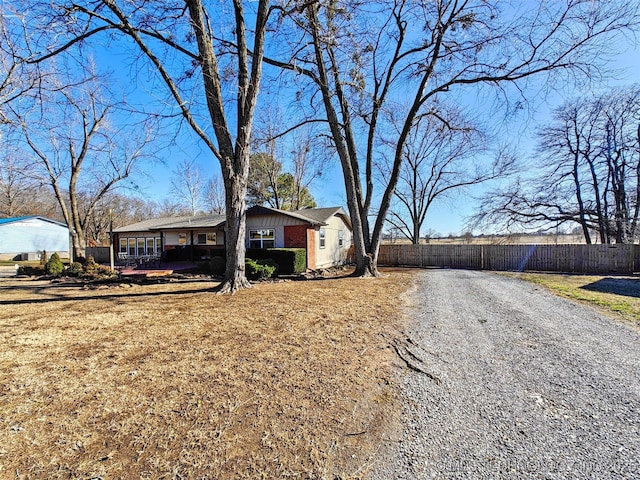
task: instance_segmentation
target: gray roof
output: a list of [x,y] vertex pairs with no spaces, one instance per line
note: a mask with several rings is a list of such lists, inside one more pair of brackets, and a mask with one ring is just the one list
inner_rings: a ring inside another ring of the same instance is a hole
[[313,221],[317,223],[326,224],[331,217],[336,216],[341,216],[349,227],[351,228],[350,218],[342,207],[328,207],[326,208],[318,208],[297,210],[287,213],[295,214]]
[[337,215],[341,216],[347,225],[351,228],[351,223],[349,217],[342,207],[310,208],[292,211],[278,209],[262,206],[253,206],[246,211],[248,216],[276,214],[280,214],[301,220],[315,226],[327,225],[330,218]]
[[[181,230],[199,228],[221,228],[224,224],[226,220],[225,215],[205,215],[201,216],[173,217],[158,218],[144,221],[114,229],[114,233],[119,233],[179,229]],[[345,210],[341,207],[314,208],[291,211],[281,210],[268,207],[258,206],[247,209],[248,216],[266,214],[281,214],[301,220],[315,226],[326,225],[331,217],[336,216],[341,216],[347,225],[351,228],[351,222]]]
[[119,233],[160,230],[202,228],[217,228],[222,226],[225,221],[225,215],[204,215],[202,216],[172,217],[159,218],[147,220],[114,229],[114,232]]

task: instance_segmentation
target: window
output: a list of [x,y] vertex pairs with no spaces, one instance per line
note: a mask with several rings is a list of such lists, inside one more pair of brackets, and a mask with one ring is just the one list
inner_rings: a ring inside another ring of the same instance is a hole
[[215,245],[216,243],[216,234],[215,232],[212,232],[208,233],[198,233],[196,243],[200,245]]
[[250,230],[249,235],[249,248],[275,248],[275,229],[257,229],[255,230]]
[[153,255],[155,252],[156,254],[154,247],[154,238],[147,238],[146,241],[146,254],[149,255]]
[[134,257],[137,256],[158,254],[161,250],[161,237],[139,237],[137,238],[120,238],[119,241],[118,252]]
[[319,248],[325,248],[326,242],[326,233],[324,228],[321,228],[319,231],[319,240],[320,240],[319,244]]
[[343,230],[339,230],[338,233],[338,243],[339,247],[343,247],[344,239],[344,232]]

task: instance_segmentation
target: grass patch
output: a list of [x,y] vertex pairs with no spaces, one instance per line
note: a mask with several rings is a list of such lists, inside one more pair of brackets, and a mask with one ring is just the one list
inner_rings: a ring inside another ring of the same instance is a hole
[[0,282],[0,435],[0,477],[25,478],[360,478],[365,475],[389,432],[395,406],[391,367],[396,357],[387,340],[402,327],[400,315],[404,292],[411,286],[414,270],[394,270],[377,279],[350,278],[264,283],[231,296],[218,296],[210,291],[218,284],[207,280],[139,285],[121,284],[90,287],[74,284],[57,284],[31,279],[7,279]]
[[640,276],[600,276],[535,273],[519,273],[517,274],[509,274],[540,285],[559,295],[579,302],[597,307],[602,312],[640,327]]

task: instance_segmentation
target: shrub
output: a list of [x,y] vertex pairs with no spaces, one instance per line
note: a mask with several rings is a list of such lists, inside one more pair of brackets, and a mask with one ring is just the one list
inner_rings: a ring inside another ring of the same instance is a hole
[[96,263],[94,257],[90,256],[86,259],[84,266],[84,269],[86,273],[91,273],[99,269],[100,265]]
[[247,256],[256,259],[265,259],[269,258],[273,259],[278,266],[278,274],[286,274],[301,273],[306,270],[306,249],[302,248],[275,248],[271,249],[247,249]]
[[79,276],[83,273],[84,269],[82,264],[79,262],[73,262],[67,269],[65,273],[70,276],[74,276],[75,277]]
[[218,256],[215,256],[210,259],[209,264],[209,270],[213,275],[220,276],[224,275],[226,268],[226,258]]
[[111,279],[117,277],[117,272],[108,267],[96,263],[93,257],[89,256],[86,260],[83,269],[82,277],[89,280],[104,280]]
[[61,260],[57,252],[54,252],[46,263],[45,268],[46,273],[52,275],[58,275],[62,273],[64,269],[64,265]]
[[245,261],[245,271],[246,275],[249,280],[266,280],[274,275],[278,267],[276,263],[271,259],[254,260],[247,258]]
[[96,264],[97,267],[90,271],[86,271],[84,276],[89,278],[93,280],[105,280],[117,278],[118,274],[117,272],[108,267]]
[[48,261],[48,256],[46,250],[43,250],[41,253],[39,262],[40,266],[45,267]]
[[45,271],[43,266],[37,266],[21,265],[18,269],[17,274],[20,275],[35,276],[39,276],[44,275]]

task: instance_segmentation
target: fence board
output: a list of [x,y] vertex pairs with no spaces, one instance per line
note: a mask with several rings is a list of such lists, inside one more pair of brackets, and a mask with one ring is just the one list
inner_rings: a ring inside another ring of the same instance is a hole
[[391,244],[381,246],[378,259],[379,265],[398,266],[438,267],[478,269],[501,271],[550,271],[574,273],[620,273],[629,274],[640,270],[640,245],[465,245],[423,245]]

